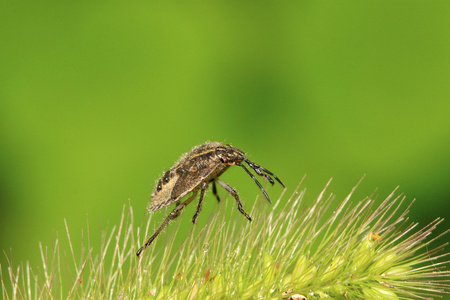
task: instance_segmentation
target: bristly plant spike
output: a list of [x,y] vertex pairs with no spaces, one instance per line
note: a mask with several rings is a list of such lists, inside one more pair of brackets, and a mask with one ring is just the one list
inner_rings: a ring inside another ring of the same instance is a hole
[[[207,188],[211,183],[213,193],[218,201],[220,202],[216,187],[216,182],[229,193],[234,197],[237,204],[237,209],[250,221],[253,219],[244,211],[243,206],[236,191],[226,183],[219,180],[218,177],[224,173],[231,166],[236,165],[242,167],[255,182],[261,190],[268,201],[271,203],[270,198],[259,182],[249,170],[241,162],[245,162],[260,176],[266,179],[273,185],[277,181],[284,187],[284,185],[278,177],[266,169],[250,161],[246,156],[244,152],[227,144],[227,145],[217,142],[207,142],[194,148],[179,159],[172,168],[165,172],[163,176],[159,179],[152,194],[152,202],[148,209],[152,212],[169,205],[175,202],[175,207],[156,231],[143,246],[137,251],[136,255],[139,256],[143,250],[149,246],[171,220],[175,219],[196,196],[200,189],[200,196],[196,212],[191,220],[195,224],[202,207],[203,199]],[[189,193],[193,193],[188,199],[181,203],[181,199]]]
[[[183,243],[175,242],[176,233],[159,240],[139,260],[135,255],[135,247],[147,234],[148,227],[153,223],[151,217],[145,223],[135,229],[132,206],[125,207],[120,222],[104,232],[99,249],[89,246],[96,243],[89,241],[89,223],[81,246],[71,244],[74,230],[67,229],[67,237],[57,238],[53,247],[41,247],[42,266],[33,269],[28,263],[13,265],[11,255],[7,252],[8,265],[1,269],[0,280],[3,299],[188,299],[430,299],[437,299],[448,293],[450,272],[443,269],[450,264],[443,249],[444,245],[434,245],[441,235],[430,238],[431,233],[443,220],[439,218],[421,229],[405,217],[412,204],[405,204],[406,198],[394,191],[381,202],[368,197],[360,201],[350,200],[355,189],[344,199],[333,206],[334,196],[327,191],[329,182],[311,205],[304,202],[305,189],[298,187],[289,198],[282,193],[270,210],[261,209],[262,203],[255,201],[250,211],[255,221],[251,223],[245,222],[235,210],[226,206],[232,201],[224,201],[210,217],[208,224],[202,228],[192,226],[188,236],[181,236]],[[180,218],[173,225],[176,232],[183,222]],[[69,241],[70,247],[64,247]]]

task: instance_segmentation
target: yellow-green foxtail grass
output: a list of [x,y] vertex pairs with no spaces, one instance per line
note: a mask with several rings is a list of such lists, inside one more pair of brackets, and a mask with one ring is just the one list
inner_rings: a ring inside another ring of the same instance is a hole
[[[412,203],[405,205],[406,198],[395,191],[378,204],[370,196],[352,205],[349,201],[356,187],[336,206],[331,204],[334,196],[327,192],[330,181],[310,206],[304,203],[305,190],[300,190],[300,184],[290,197],[282,193],[269,213],[259,207],[256,200],[250,215],[255,219],[250,224],[233,212],[231,220],[224,210],[224,206],[234,202],[224,200],[219,209],[211,214],[206,225],[199,227],[189,224],[193,228],[180,246],[176,243],[175,234],[160,237],[137,259],[135,251],[148,235],[151,217],[144,226],[135,229],[132,206],[124,207],[121,220],[111,229],[104,232],[100,249],[90,247],[88,223],[86,243],[78,247],[71,243],[69,229],[66,225],[69,248],[63,249],[59,237],[51,248],[40,246],[42,265],[32,268],[28,263],[11,266],[11,254],[5,254],[9,262],[0,275],[3,299],[199,299],[288,299],[302,294],[308,299],[433,299],[448,293],[450,273],[443,268],[449,263],[445,259],[444,245],[434,246],[439,236],[428,238],[442,219],[438,218],[421,229],[405,217]],[[179,217],[174,223],[175,231],[188,219]],[[81,257],[76,257],[74,248],[81,247]]]

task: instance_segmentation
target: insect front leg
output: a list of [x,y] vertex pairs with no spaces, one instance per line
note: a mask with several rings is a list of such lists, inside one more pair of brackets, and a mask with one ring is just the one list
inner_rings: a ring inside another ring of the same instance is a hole
[[204,182],[202,185],[200,194],[199,201],[196,212],[193,217],[192,220],[193,223],[196,224],[196,220],[202,208],[202,204],[205,192],[208,186],[208,183]]
[[193,192],[192,196],[182,203],[176,206],[175,208],[168,216],[156,231],[149,239],[144,246],[142,246],[137,252],[136,254],[139,258],[139,256],[143,250],[149,246],[159,234],[167,225],[169,222],[179,216],[182,210],[196,197],[197,191],[193,191]]
[[237,209],[250,221],[252,221],[251,217],[246,213],[243,209],[242,203],[241,203],[238,195],[236,191],[230,186],[228,184],[217,179],[215,179],[215,181],[232,195],[235,199],[237,203]]

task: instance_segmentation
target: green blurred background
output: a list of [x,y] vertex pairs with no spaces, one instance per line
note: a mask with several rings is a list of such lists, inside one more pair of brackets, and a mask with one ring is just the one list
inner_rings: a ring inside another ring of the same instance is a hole
[[[437,217],[449,216],[450,179],[450,1],[331,1],[187,2],[135,3],[55,2],[2,2],[0,36],[0,250],[12,251],[14,266],[28,259],[32,267],[41,265],[38,242],[51,246],[56,235],[65,236],[64,219],[68,222],[74,244],[79,245],[88,214],[92,246],[99,245],[101,227],[119,222],[123,206],[131,201],[138,226],[146,216],[146,206],[155,181],[182,153],[207,140],[226,142],[247,152],[250,159],[276,173],[285,183],[290,194],[305,173],[308,202],[312,201],[331,176],[335,177],[330,189],[341,200],[365,173],[365,178],[355,196],[354,202],[378,189],[379,198],[384,198],[399,184],[408,201],[417,198],[409,216],[424,225]],[[221,178],[238,190],[246,206],[250,206],[260,193],[253,181],[239,168],[233,168]],[[218,205],[209,192],[200,218],[203,223]],[[268,194],[276,199],[282,188],[268,187]],[[182,217],[187,229],[195,207]],[[155,227],[168,212],[163,210],[155,218]],[[6,260],[2,253],[0,261],[4,273]],[[450,227],[446,220],[437,233]]]

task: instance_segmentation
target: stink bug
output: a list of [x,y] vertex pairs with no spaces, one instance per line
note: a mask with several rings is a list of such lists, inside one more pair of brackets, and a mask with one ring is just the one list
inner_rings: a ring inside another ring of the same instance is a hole
[[[256,174],[265,178],[273,185],[276,179],[283,187],[285,187],[281,180],[271,172],[247,159],[244,152],[229,145],[224,145],[218,142],[207,142],[194,148],[179,159],[172,168],[167,171],[158,181],[151,196],[153,201],[149,204],[148,209],[152,212],[174,203],[176,204],[176,208],[172,211],[146,243],[146,244],[137,251],[136,255],[139,256],[144,249],[149,246],[158,235],[169,222],[177,217],[186,206],[195,199],[198,191],[200,190],[200,196],[196,212],[191,220],[194,224],[201,210],[204,196],[206,190],[211,183],[212,187],[212,192],[218,201],[221,201],[217,193],[216,182],[234,197],[236,201],[238,210],[251,222],[251,217],[244,211],[237,192],[230,186],[226,183],[219,180],[218,177],[226,171],[230,166],[235,165],[242,167],[250,176],[262,191],[266,199],[271,203],[269,196],[255,177],[242,162],[246,162],[256,173]],[[189,193],[193,193],[190,197],[182,203],[180,200]]]

